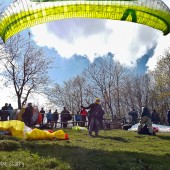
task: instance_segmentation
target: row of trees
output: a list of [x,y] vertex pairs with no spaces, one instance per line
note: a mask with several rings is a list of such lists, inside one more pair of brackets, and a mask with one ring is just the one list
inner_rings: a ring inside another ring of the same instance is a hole
[[108,54],[107,56],[98,58],[81,74],[73,78],[66,82],[62,86],[57,84],[48,91],[49,100],[59,106],[66,105],[72,112],[76,112],[80,107],[82,105],[87,105],[95,101],[93,100],[97,97],[101,98],[103,106],[106,112],[114,117],[115,115],[120,118],[124,117],[127,112],[132,108],[130,107],[135,107],[140,113],[143,106],[147,106],[151,109],[156,109],[164,119],[167,111],[170,107],[170,64],[170,51],[166,50],[165,55],[160,58],[155,71],[142,75],[135,74],[135,70],[132,70],[125,67],[118,62],[114,60],[113,54]]

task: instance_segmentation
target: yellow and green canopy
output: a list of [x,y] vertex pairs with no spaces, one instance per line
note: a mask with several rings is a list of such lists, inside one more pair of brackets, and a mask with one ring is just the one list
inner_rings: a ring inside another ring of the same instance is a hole
[[4,42],[10,37],[27,28],[29,28],[35,25],[57,20],[69,18],[93,18],[108,19],[126,21],[134,22],[152,27],[161,31],[166,35],[170,33],[170,10],[166,4],[160,0],[66,0],[68,1],[62,0],[16,0],[8,6],[1,16],[0,21],[0,36]]

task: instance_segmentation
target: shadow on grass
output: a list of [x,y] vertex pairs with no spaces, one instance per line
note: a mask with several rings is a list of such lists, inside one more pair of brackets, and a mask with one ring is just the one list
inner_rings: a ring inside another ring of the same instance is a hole
[[[170,166],[170,154],[168,154],[164,156],[157,156],[150,154],[141,153],[137,152],[121,151],[106,151],[101,149],[91,148],[87,148],[76,146],[71,146],[71,142],[69,141],[64,141],[64,146],[62,145],[57,144],[55,140],[55,143],[50,144],[48,143],[44,143],[39,144],[26,142],[23,146],[28,150],[33,154],[38,154],[40,158],[46,159],[47,158],[53,158],[62,162],[67,163],[69,164],[72,170],[161,170],[168,169]],[[44,165],[46,169],[53,168],[58,168],[54,166],[47,165]]]
[[121,137],[117,137],[105,136],[98,136],[97,138],[105,139],[114,140],[121,142],[128,143],[129,141]]
[[163,140],[169,140],[170,142],[170,136],[162,136],[158,135],[159,138]]
[[[29,156],[22,159],[25,160],[31,160],[25,163],[25,169],[34,169],[34,167],[29,168],[31,167],[26,163],[36,161],[46,160],[49,162],[46,164],[41,163],[40,166],[42,166],[42,170],[46,169],[69,170],[168,170],[170,166],[170,154],[161,154],[158,156],[150,150],[151,151],[145,154],[143,148],[139,149],[135,148],[139,145],[134,146],[132,151],[125,148],[134,143],[126,139],[121,137],[105,136],[100,136],[96,138],[86,137],[88,135],[80,134],[75,137],[75,134],[70,132],[70,140],[66,140],[48,141],[44,140],[36,141],[26,141],[24,140],[14,141],[14,145],[17,141],[21,150],[26,150],[29,152]],[[169,140],[170,138],[169,136],[163,136],[157,136],[165,140]],[[8,147],[8,142],[11,148],[11,143],[9,142],[12,138],[11,136],[6,144]],[[2,140],[6,141],[7,137],[1,137]],[[61,169],[61,164],[64,166]],[[152,141],[152,138],[148,139]],[[36,159],[38,156],[38,160]]]

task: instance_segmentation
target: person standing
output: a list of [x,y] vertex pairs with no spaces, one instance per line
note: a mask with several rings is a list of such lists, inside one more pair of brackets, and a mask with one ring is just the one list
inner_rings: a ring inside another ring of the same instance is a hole
[[168,110],[167,117],[168,124],[170,127],[170,110]]
[[33,126],[32,125],[32,120],[33,112],[33,108],[32,103],[28,103],[28,105],[25,110],[25,111],[22,116],[23,120],[26,126],[27,125],[29,127]]
[[47,120],[47,124],[51,124],[52,120],[53,120],[53,116],[51,110],[49,110],[49,111],[46,115]]
[[95,136],[98,136],[99,128],[99,116],[102,111],[103,113],[103,110],[100,103],[100,99],[98,98],[96,98],[95,102],[91,104],[87,107],[83,107],[82,105],[82,108],[86,109],[90,109],[89,113],[90,112],[89,132],[89,136],[93,136],[92,135],[93,130],[95,132]]
[[61,127],[66,128],[68,123],[68,118],[70,113],[66,108],[65,106],[61,112]]
[[45,124],[44,123],[44,118],[45,112],[43,106],[40,111],[40,113],[42,117],[42,121],[41,125]]
[[88,113],[87,112],[83,107],[80,112],[81,118],[82,123],[81,124],[82,127],[85,127],[86,119]]
[[6,121],[8,116],[8,103],[5,103],[5,106],[2,107],[2,113],[1,117],[2,119],[0,120],[5,121]]
[[57,123],[59,116],[59,115],[57,108],[53,114],[53,118],[55,129],[57,127]]
[[153,135],[152,123],[151,119],[151,115],[149,109],[146,107],[144,107],[141,115],[141,119],[139,123],[138,130],[138,132],[140,132],[142,128],[146,125],[149,131],[149,134],[152,135]]
[[159,115],[156,111],[155,109],[154,109],[151,115],[151,119],[154,124],[159,124],[160,123],[160,119]]
[[137,123],[138,116],[138,112],[133,108],[132,107],[132,111],[131,111],[127,114],[130,115],[132,119],[131,118],[132,122],[132,126],[133,125]]
[[82,118],[80,114],[80,111],[77,111],[77,115],[76,113],[75,116],[76,126],[80,126],[82,124],[80,123],[82,120]]
[[8,112],[7,110],[8,114],[9,119],[13,111],[13,108],[11,104],[9,102],[8,108]]

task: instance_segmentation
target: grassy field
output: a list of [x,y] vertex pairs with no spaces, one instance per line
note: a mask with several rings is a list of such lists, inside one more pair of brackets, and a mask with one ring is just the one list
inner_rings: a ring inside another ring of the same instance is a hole
[[7,170],[9,169],[14,170],[22,169],[29,170],[43,170],[47,169],[66,170],[170,170],[170,134],[166,133],[158,133],[156,136],[140,135],[135,132],[133,132],[122,130],[100,130],[100,137],[89,137],[87,131],[74,131],[70,129],[66,129],[65,132],[69,134],[69,140],[51,140],[53,141],[46,140],[32,141],[20,140],[11,136],[0,136],[0,169]]

